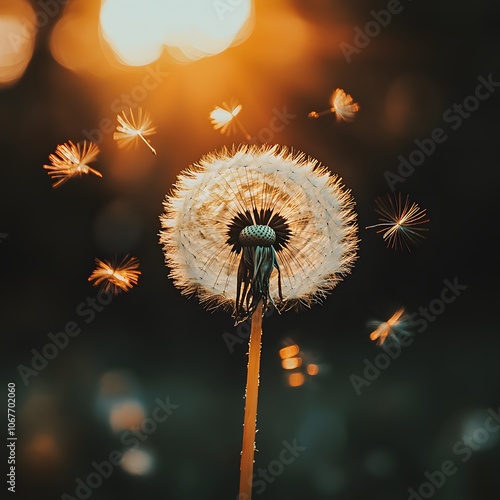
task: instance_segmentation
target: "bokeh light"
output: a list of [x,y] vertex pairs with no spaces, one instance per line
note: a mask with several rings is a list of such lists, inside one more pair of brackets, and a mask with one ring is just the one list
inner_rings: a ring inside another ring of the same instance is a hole
[[319,372],[319,367],[317,364],[311,363],[309,365],[308,363],[306,370],[308,374],[308,375],[313,376],[317,375]]
[[211,0],[192,0],[180,2],[175,0],[105,0],[102,5],[100,16],[100,26],[103,39],[111,46],[122,63],[134,66],[147,65],[159,58],[165,46],[176,59],[185,62],[193,61],[222,52],[232,45],[247,37],[251,29],[252,1],[242,0],[233,6],[228,4],[221,9],[220,4]]
[[299,352],[299,346],[296,344],[292,344],[294,345],[287,346],[281,349],[280,348],[279,354],[280,356],[283,360],[289,358],[296,356]]
[[23,75],[32,57],[35,44],[36,27],[34,13],[29,3],[23,0],[11,0],[8,3],[3,1],[0,10],[0,87],[11,85],[17,82]]
[[289,358],[282,360],[282,365],[283,369],[290,370],[296,369],[302,365],[302,358],[298,357],[291,357],[293,358]]
[[127,400],[115,404],[111,410],[109,419],[112,429],[116,432],[127,429],[132,429],[139,426],[145,417],[145,412],[142,404],[138,401],[131,399],[132,400]]
[[288,382],[291,387],[298,387],[303,385],[305,380],[305,378],[303,374],[299,372],[293,372],[288,375]]
[[123,453],[121,462],[121,466],[124,471],[132,475],[145,475],[151,472],[154,464],[154,460],[150,453],[143,450],[137,449],[130,449]]

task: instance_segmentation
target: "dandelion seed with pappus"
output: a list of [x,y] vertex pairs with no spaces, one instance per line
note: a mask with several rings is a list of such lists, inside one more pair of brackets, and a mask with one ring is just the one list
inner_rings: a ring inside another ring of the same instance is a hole
[[317,118],[331,113],[335,114],[337,121],[341,121],[350,122],[354,120],[356,114],[360,109],[359,103],[354,102],[353,98],[342,89],[337,88],[332,94],[330,100],[330,108],[320,112],[312,111],[308,114],[308,118]]
[[96,268],[89,277],[87,281],[94,282],[94,286],[101,286],[107,292],[112,292],[117,295],[120,291],[126,292],[137,284],[141,272],[138,270],[139,266],[139,260],[135,257],[126,257],[118,264],[107,261],[102,261],[97,258],[95,260],[96,264]]
[[376,234],[383,233],[383,238],[387,243],[388,247],[395,250],[399,249],[411,251],[411,246],[418,244],[420,240],[424,239],[424,232],[428,230],[427,228],[422,226],[430,221],[426,217],[426,210],[420,208],[417,203],[411,203],[408,196],[403,204],[400,192],[392,197],[388,194],[386,198],[378,197],[375,201],[376,208],[375,211],[380,215],[379,222],[381,223],[365,227],[367,229],[381,227]]
[[251,137],[246,130],[237,116],[242,109],[242,106],[234,102],[230,106],[224,102],[222,107],[216,106],[210,114],[210,117],[214,130],[220,130],[221,133],[227,135],[233,134],[237,126],[238,127],[247,141],[251,140]]
[[370,335],[370,340],[377,342],[377,345],[383,345],[388,338],[391,338],[398,341],[401,336],[406,336],[411,335],[408,326],[408,315],[405,314],[405,308],[399,308],[386,322],[376,321],[371,321],[369,324],[370,327],[375,328]]
[[87,165],[96,159],[100,150],[98,146],[91,142],[84,141],[83,144],[79,143],[75,145],[72,141],[57,146],[55,153],[49,155],[50,165],[44,165],[43,168],[47,170],[50,177],[56,181],[53,185],[53,189],[58,187],[73,177],[91,173],[101,178],[103,174]]
[[137,119],[134,115],[132,109],[129,109],[129,115],[128,117],[124,110],[121,115],[117,115],[117,119],[119,123],[113,135],[113,139],[117,141],[119,148],[130,147],[137,144],[137,140],[140,139],[148,146],[152,153],[156,155],[156,151],[152,146],[150,142],[146,137],[156,133],[156,127],[153,126],[149,113],[145,112],[139,107],[137,112],[138,114]]

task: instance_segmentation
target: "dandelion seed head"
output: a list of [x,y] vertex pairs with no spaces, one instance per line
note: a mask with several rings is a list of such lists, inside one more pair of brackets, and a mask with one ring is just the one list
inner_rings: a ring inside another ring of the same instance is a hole
[[[254,262],[260,262],[269,276],[269,298],[283,309],[298,303],[308,306],[322,299],[350,270],[356,258],[357,242],[357,228],[353,197],[342,185],[340,179],[317,161],[301,153],[293,153],[285,147],[240,146],[239,148],[209,154],[179,175],[173,191],[165,200],[161,223],[160,239],[174,284],[185,294],[194,294],[211,309],[222,305],[234,309],[239,293],[239,274],[249,272],[240,262],[246,249],[255,249]],[[261,238],[264,243],[274,239],[270,246],[244,246],[246,238]]]

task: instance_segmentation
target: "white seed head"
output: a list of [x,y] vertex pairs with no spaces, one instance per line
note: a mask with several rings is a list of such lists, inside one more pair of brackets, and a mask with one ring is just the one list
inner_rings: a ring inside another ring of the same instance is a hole
[[[247,236],[245,231],[243,242],[238,235],[247,226],[267,225],[274,229],[276,241],[273,245],[281,271],[281,281],[284,300],[280,302],[276,269],[270,277],[269,295],[285,308],[299,302],[306,305],[319,301],[349,272],[357,257],[357,226],[353,199],[349,191],[343,187],[339,178],[316,160],[279,146],[241,146],[234,149],[209,154],[179,175],[172,194],[167,196],[164,203],[165,212],[160,217],[162,229],[160,239],[174,284],[185,294],[195,294],[211,308],[222,306],[234,308],[237,292],[237,277],[242,248]],[[241,228],[233,236],[230,229],[236,225]]]

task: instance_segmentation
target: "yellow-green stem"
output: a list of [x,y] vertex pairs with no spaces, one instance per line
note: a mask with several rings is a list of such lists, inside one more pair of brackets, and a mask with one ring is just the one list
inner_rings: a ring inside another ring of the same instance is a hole
[[244,418],[243,440],[242,447],[240,473],[240,500],[250,500],[252,492],[252,483],[256,428],[257,408],[259,379],[262,326],[262,314],[263,304],[261,299],[258,305],[252,316],[251,323],[251,329],[249,345],[247,377]]

